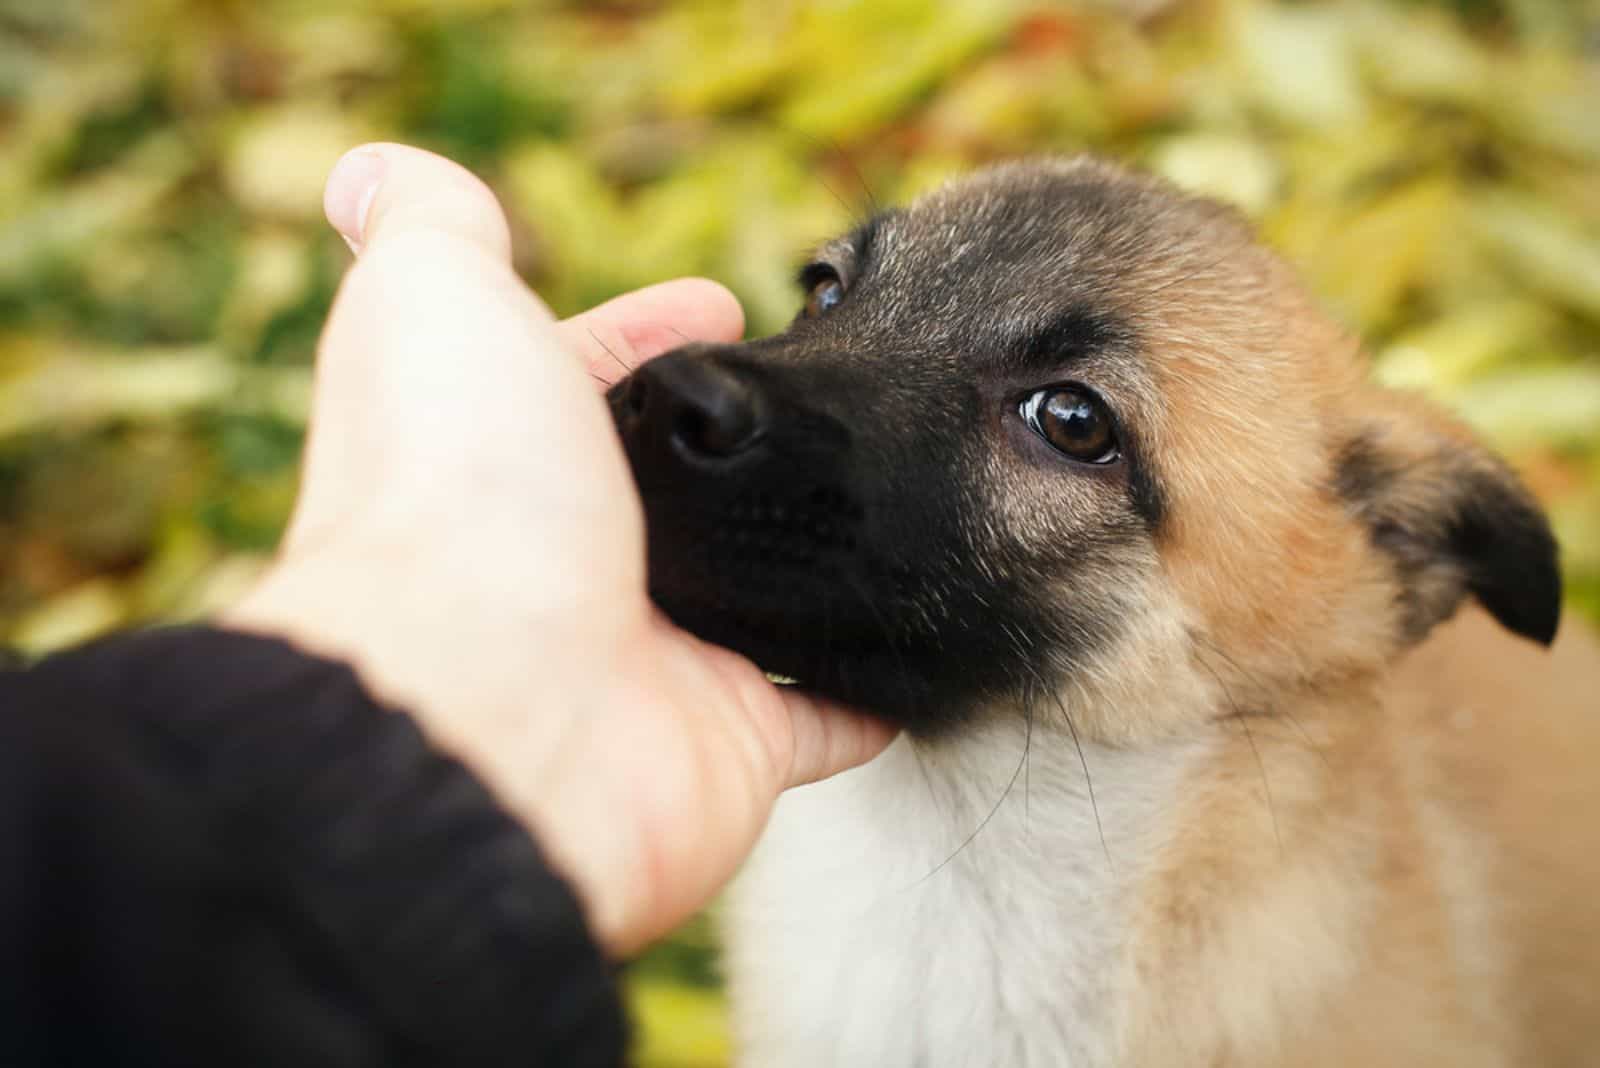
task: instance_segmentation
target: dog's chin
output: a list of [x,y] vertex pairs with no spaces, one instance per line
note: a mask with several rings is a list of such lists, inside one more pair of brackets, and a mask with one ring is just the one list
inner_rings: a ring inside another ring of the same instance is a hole
[[937,689],[927,674],[919,670],[916,652],[840,623],[832,627],[823,613],[784,610],[771,604],[751,605],[731,596],[687,597],[654,587],[651,595],[670,620],[697,637],[740,653],[769,675],[812,695],[839,702],[912,730],[934,729],[949,713],[935,700]]

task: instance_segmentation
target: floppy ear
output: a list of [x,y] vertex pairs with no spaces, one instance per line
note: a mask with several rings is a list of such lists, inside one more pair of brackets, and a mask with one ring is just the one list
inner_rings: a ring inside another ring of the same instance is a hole
[[1553,641],[1559,620],[1561,593],[1556,544],[1541,508],[1516,475],[1466,431],[1420,404],[1395,395],[1364,394],[1365,414],[1336,453],[1334,483],[1337,493],[1368,528],[1373,545],[1392,560],[1401,588],[1402,625],[1413,641],[1453,614],[1465,596],[1475,596],[1501,624],[1518,635],[1546,644]]

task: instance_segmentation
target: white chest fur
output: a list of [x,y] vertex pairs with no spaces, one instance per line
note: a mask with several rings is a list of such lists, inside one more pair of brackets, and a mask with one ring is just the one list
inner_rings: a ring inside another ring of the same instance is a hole
[[1061,1068],[1114,1063],[1128,983],[1130,891],[1159,847],[1163,821],[1190,754],[1175,748],[1120,751],[1084,744],[1083,760],[1064,724],[1035,726],[1023,760],[1026,731],[1010,720],[937,746],[915,746],[903,737],[871,765],[787,795],[727,903],[728,967],[742,1065],[757,1068],[800,1066],[1047,1066]]

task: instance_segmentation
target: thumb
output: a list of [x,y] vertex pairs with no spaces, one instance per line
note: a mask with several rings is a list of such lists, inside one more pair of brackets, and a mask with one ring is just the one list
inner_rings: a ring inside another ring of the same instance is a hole
[[[578,360],[563,345],[549,312],[511,269],[509,231],[500,205],[486,185],[462,167],[431,153],[395,144],[370,144],[350,151],[335,165],[326,185],[323,204],[330,223],[359,252],[338,293],[319,344],[314,398],[300,496],[285,543],[303,545],[358,503],[374,507],[382,482],[384,500],[399,500],[386,478],[408,487],[453,465],[458,471],[480,462],[492,467],[503,454],[547,456],[529,441],[592,440],[598,428],[610,432],[603,407],[580,405],[593,392]],[[535,404],[543,404],[544,420],[532,417]]]
[[894,740],[898,732],[883,721],[829,701],[821,700],[785,687],[780,696],[790,721],[793,740],[793,753],[785,788],[811,783],[867,762],[877,756]]
[[325,187],[324,208],[328,220],[358,255],[382,236],[415,229],[440,230],[475,244],[496,260],[509,263],[511,245],[508,225],[496,197],[482,181],[460,165],[429,152],[399,144],[375,143],[352,149],[335,166]]

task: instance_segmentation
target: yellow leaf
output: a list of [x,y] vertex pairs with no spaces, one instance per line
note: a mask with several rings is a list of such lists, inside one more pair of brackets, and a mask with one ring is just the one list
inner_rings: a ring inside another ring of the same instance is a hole
[[224,161],[224,177],[232,196],[247,210],[272,217],[305,221],[321,220],[323,186],[334,164],[344,152],[371,138],[371,132],[347,110],[315,100],[267,108],[250,115],[239,125]]
[[629,985],[630,1008],[639,1029],[634,1058],[640,1068],[723,1068],[729,1063],[730,1045],[725,1010],[721,998],[710,991],[653,980],[640,980]]
[[118,584],[108,579],[95,579],[80,584],[66,592],[52,597],[24,616],[14,625],[8,641],[28,656],[40,655],[78,644],[110,631],[125,621],[127,614],[126,598]]

